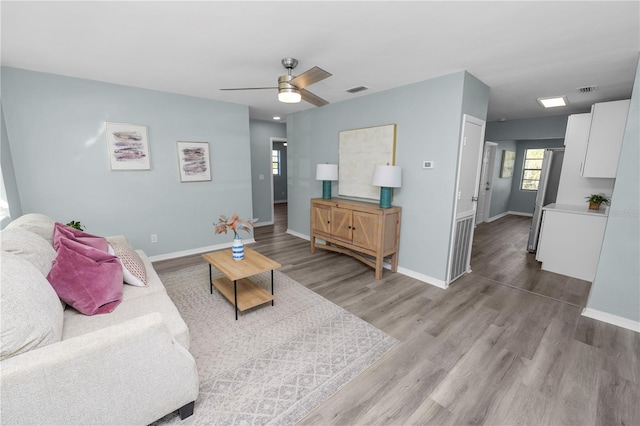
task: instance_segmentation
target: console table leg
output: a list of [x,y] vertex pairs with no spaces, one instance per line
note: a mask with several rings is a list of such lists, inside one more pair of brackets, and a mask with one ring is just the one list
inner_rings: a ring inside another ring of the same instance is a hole
[[[274,295],[274,272],[275,271],[271,270],[271,294]],[[272,306],[274,306],[274,300],[271,301]]]
[[238,313],[237,294],[237,280],[234,280],[234,302],[235,316],[235,320],[238,320]]

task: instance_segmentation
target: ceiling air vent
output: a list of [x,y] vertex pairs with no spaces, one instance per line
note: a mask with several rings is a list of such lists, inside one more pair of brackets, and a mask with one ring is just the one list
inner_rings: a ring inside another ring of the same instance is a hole
[[581,93],[589,93],[594,91],[597,90],[597,86],[595,85],[593,86],[587,86],[578,88],[577,91]]
[[345,90],[346,92],[354,94],[355,93],[361,92],[369,89],[365,86],[356,86]]

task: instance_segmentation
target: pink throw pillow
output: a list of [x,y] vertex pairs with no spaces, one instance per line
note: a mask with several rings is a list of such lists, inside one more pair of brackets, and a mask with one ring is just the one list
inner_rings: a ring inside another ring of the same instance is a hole
[[83,314],[90,315],[112,312],[121,301],[123,292],[123,276],[122,267],[118,258],[96,248],[65,238],[60,238],[56,257],[48,274],[47,279],[55,290],[59,298]]
[[106,238],[90,234],[63,224],[56,222],[54,226],[53,241],[53,248],[57,251],[60,243],[59,242],[61,238],[67,238],[84,244],[106,252],[108,250],[108,246]]

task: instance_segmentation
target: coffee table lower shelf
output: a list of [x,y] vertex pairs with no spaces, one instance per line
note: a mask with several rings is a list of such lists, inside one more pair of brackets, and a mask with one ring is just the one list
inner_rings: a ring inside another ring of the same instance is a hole
[[[243,278],[236,281],[237,305],[237,309],[241,312],[254,307],[274,300],[274,296],[248,278]],[[234,282],[225,277],[212,280],[213,286],[230,302],[234,305]]]

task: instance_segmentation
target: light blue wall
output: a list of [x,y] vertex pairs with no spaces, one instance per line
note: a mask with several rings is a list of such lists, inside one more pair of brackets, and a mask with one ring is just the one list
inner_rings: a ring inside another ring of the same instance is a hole
[[[212,224],[220,214],[237,213],[246,219],[252,215],[250,140],[248,107],[192,97],[2,67],[2,103],[23,213],[41,212],[59,221],[80,220],[90,233],[102,235],[124,234],[135,247],[143,249],[150,256],[232,242],[228,235],[214,235]],[[110,171],[104,129],[105,121],[148,125],[151,171]],[[177,159],[176,141],[200,141],[209,143],[213,180],[209,182],[180,183]],[[158,244],[149,243],[152,233],[158,234]]]
[[516,157],[510,197],[509,202],[509,210],[515,212],[532,214],[534,210],[537,191],[533,191],[521,190],[520,187],[524,162],[525,149],[542,149],[549,148],[564,147],[564,139],[546,139],[544,140],[519,140],[516,144]]
[[[252,189],[253,217],[259,219],[259,223],[272,222],[273,220],[272,214],[271,177],[271,160],[270,141],[272,137],[277,138],[286,138],[286,125],[281,123],[271,122],[260,120],[250,120],[251,144],[251,169]],[[259,179],[260,174],[264,176],[264,180]]]
[[3,109],[0,104],[1,136],[1,147],[0,156],[2,175],[10,211],[10,217],[4,218],[0,224],[0,228],[4,228],[10,221],[22,215],[22,210],[18,191],[16,183],[15,175],[10,147],[5,122]]
[[513,176],[506,178],[500,178],[501,164],[504,151],[516,151],[516,141],[498,141],[497,144],[495,163],[493,173],[493,183],[489,216],[489,218],[492,218],[509,211],[509,204],[512,187]]
[[[287,116],[289,167],[289,229],[304,235],[309,235],[310,198],[322,196],[321,183],[315,180],[315,168],[318,163],[338,163],[338,141],[339,131],[394,123],[397,124],[396,147],[396,165],[402,167],[402,187],[395,190],[393,204],[403,208],[399,258],[400,267],[445,281],[453,209],[458,152],[463,112],[482,119],[486,118],[489,88],[467,72],[461,72],[305,111]],[[422,160],[433,160],[437,166],[433,169],[421,169]],[[338,186],[334,183],[333,196],[338,194]]]
[[486,132],[486,140],[496,142],[510,140],[556,139],[565,137],[568,115],[551,116],[511,120],[503,122],[495,121],[487,123]]
[[596,275],[587,304],[587,308],[615,315],[640,323],[640,170],[640,62],[636,75],[623,141],[614,190],[600,258]]

